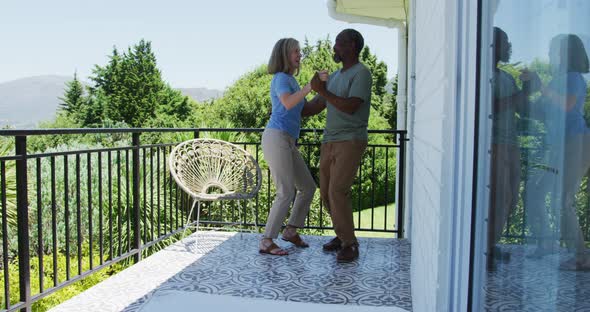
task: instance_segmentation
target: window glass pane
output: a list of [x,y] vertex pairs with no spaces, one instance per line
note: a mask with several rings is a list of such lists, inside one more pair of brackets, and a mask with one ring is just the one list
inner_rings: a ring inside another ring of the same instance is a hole
[[478,175],[486,177],[479,193],[486,196],[485,204],[479,205],[477,212],[480,238],[476,251],[481,257],[475,268],[481,278],[476,280],[475,302],[478,312],[482,307],[490,311],[590,311],[590,256],[588,245],[590,238],[590,131],[588,126],[590,119],[589,70],[588,53],[590,46],[590,0],[498,0],[494,1],[481,1],[483,7],[481,72],[484,76],[481,95],[480,144],[485,144],[486,153],[480,153]]

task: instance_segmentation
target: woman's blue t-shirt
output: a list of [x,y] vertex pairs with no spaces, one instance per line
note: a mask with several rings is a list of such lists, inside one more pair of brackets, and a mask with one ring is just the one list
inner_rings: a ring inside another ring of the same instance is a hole
[[282,72],[277,72],[273,77],[271,82],[270,91],[272,110],[271,116],[266,128],[283,130],[296,139],[299,137],[301,121],[301,112],[303,108],[305,100],[303,100],[289,110],[288,111],[280,101],[280,96],[286,93],[292,94],[300,90],[299,85],[293,76]]
[[[554,92],[562,96],[575,96],[576,100],[575,107],[565,113],[564,128],[566,136],[586,133],[590,132],[584,118],[584,105],[587,88],[587,84],[582,75],[578,72],[568,72],[556,76],[549,84],[548,88]],[[558,116],[561,114],[555,114]]]

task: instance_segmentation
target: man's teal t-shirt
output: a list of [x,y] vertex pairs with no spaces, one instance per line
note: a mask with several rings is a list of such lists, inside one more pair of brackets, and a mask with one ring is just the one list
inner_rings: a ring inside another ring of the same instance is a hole
[[372,78],[369,70],[363,63],[357,63],[345,71],[339,70],[330,75],[327,85],[327,89],[332,93],[337,96],[345,98],[357,97],[364,101],[357,110],[352,114],[345,113],[340,111],[329,102],[327,102],[327,110],[326,125],[323,137],[323,142],[330,142],[354,140],[368,140],[368,134],[367,130],[370,108]]

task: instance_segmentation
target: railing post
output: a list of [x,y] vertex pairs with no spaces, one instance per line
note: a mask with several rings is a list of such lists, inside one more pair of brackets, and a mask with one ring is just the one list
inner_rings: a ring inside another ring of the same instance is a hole
[[132,144],[133,148],[132,153],[132,171],[133,179],[132,183],[133,203],[133,227],[134,233],[133,248],[138,251],[134,258],[135,263],[141,260],[142,249],[141,251],[141,226],[140,222],[141,218],[140,213],[140,143],[140,133],[133,132],[132,135]]
[[30,265],[28,221],[29,207],[28,208],[27,165],[26,136],[15,136],[15,151],[17,156],[20,156],[20,159],[16,160],[16,177],[17,199],[17,227],[18,245],[19,275],[20,301],[25,303],[25,307],[20,311],[31,311]]
[[396,205],[398,212],[397,216],[398,220],[397,219],[398,228],[397,226],[398,234],[398,238],[404,238],[403,232],[404,210],[404,199],[405,185],[404,187],[405,179],[405,163],[406,141],[406,132],[404,131],[399,133],[399,145],[400,147],[398,163],[398,178],[396,182],[398,189],[398,197]]
[[200,128],[199,130],[195,130],[193,133],[194,137],[194,139],[196,139],[200,137]]

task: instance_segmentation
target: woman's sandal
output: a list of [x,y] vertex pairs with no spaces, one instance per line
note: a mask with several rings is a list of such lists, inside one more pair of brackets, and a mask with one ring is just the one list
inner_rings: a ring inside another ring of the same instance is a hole
[[289,237],[289,238],[283,235],[282,238],[285,241],[291,242],[293,244],[297,247],[304,248],[306,248],[310,246],[302,239],[298,233],[296,233],[291,237]]
[[288,255],[288,252],[284,250],[277,245],[273,242],[271,244],[267,245],[263,243],[261,248],[259,248],[259,253],[264,254],[268,254],[272,255],[283,256]]

